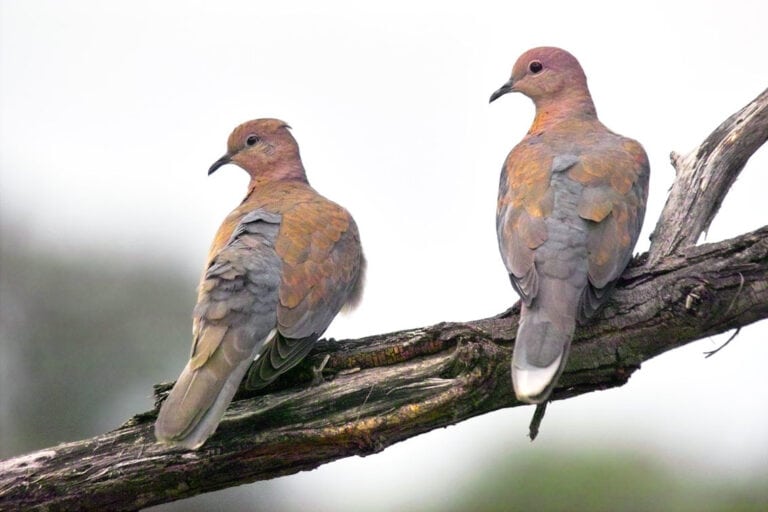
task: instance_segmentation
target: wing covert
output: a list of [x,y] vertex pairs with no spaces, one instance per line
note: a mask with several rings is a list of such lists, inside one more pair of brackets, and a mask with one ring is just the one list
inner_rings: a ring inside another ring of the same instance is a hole
[[587,241],[589,285],[583,295],[580,310],[580,321],[588,318],[596,311],[623,271],[630,260],[642,226],[648,190],[649,165],[646,153],[638,143],[630,139],[622,139],[621,144],[608,152],[597,152],[583,157],[581,164],[569,170],[569,176],[584,186],[578,212],[583,219],[590,221]]

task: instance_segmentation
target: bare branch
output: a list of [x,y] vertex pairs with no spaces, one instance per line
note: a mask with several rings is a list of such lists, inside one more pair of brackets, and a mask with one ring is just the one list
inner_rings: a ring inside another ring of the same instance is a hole
[[[509,361],[519,313],[516,308],[495,317],[462,324],[449,323],[357,340],[324,341],[299,369],[265,395],[236,399],[216,434],[198,453],[169,449],[155,443],[152,432],[155,411],[136,416],[116,431],[88,440],[62,445],[0,463],[0,508],[11,510],[81,510],[85,509],[132,510],[238,484],[294,473],[343,457],[375,453],[400,440],[501,408],[519,405],[510,388]],[[766,227],[735,239],[697,247],[685,256],[667,258],[652,269],[637,263],[629,269],[612,299],[596,321],[578,332],[567,368],[552,398],[556,400],[623,384],[644,361],[677,346],[768,317],[768,231]],[[312,369],[327,356],[332,380],[311,388]]]
[[749,104],[731,116],[712,132],[700,146],[684,157],[674,152],[669,156],[677,176],[651,238],[652,244],[649,254],[649,265],[655,265],[664,257],[672,254],[685,247],[695,245],[701,234],[707,231],[730,188],[751,156],[768,138],[768,88]]

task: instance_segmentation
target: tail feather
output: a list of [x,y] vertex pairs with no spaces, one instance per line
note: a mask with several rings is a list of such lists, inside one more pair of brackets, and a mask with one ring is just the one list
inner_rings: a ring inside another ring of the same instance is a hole
[[546,401],[554,388],[567,362],[571,341],[574,334],[580,295],[579,288],[564,280],[551,278],[541,280],[539,292],[530,306],[522,305],[520,320],[512,360],[512,378],[516,395],[519,400],[530,403],[541,403]]
[[194,364],[194,359],[189,361],[168,396],[162,404],[155,425],[155,437],[161,442],[190,449],[197,449],[214,433],[260,347],[273,336],[274,330],[262,342],[257,344],[253,354],[238,354],[237,350],[226,350],[232,340],[225,340],[219,348],[200,366]]
[[522,401],[530,403],[541,403],[547,400],[566,364],[571,341],[573,334],[573,328],[563,330],[548,319],[545,312],[540,309],[529,309],[526,314],[522,316],[516,339],[512,362],[512,374],[513,384],[517,398]]
[[188,363],[168,396],[162,405],[155,426],[155,437],[161,442],[190,449],[197,449],[214,433],[250,365],[251,360],[245,360],[235,367],[225,379],[219,379],[214,371],[207,365],[193,370]]

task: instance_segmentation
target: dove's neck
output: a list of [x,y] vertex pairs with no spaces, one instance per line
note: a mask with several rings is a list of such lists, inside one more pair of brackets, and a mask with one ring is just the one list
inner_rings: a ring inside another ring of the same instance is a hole
[[308,183],[305,170],[299,157],[276,162],[268,166],[258,172],[251,173],[251,178],[248,190],[265,185],[272,182],[283,181],[299,181],[304,183]]
[[535,100],[536,110],[536,115],[529,133],[534,133],[546,130],[564,121],[580,119],[586,121],[597,120],[597,116],[595,106],[587,89],[581,90],[577,89],[555,97],[547,98],[540,98]]

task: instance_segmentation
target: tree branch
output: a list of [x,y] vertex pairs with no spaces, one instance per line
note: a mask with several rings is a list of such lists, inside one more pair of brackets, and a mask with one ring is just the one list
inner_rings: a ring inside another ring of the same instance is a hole
[[[510,386],[509,364],[520,308],[516,306],[498,316],[466,323],[449,323],[355,340],[322,340],[307,361],[259,394],[237,396],[215,435],[196,453],[168,448],[155,443],[152,429],[157,410],[137,415],[116,430],[90,439],[61,445],[0,462],[0,510],[133,510],[239,484],[290,474],[347,456],[373,454],[399,441],[497,409],[519,405]],[[726,241],[694,247],[696,239],[712,220],[726,192],[750,155],[766,140],[768,90],[713,132],[699,149],[677,162],[678,176],[656,230],[650,253],[633,260],[610,300],[593,321],[577,331],[567,368],[552,396],[556,400],[624,384],[642,362],[691,341],[741,327],[768,316],[768,226]],[[310,388],[311,367],[328,355],[328,381]],[[170,388],[169,383],[156,387],[158,399]]]
[[649,265],[655,265],[664,257],[674,253],[682,248],[695,245],[701,234],[707,231],[728,192],[748,160],[768,138],[768,88],[750,103],[727,119],[707,137],[701,145],[684,157],[672,151],[670,158],[677,175],[664,208],[651,237],[652,243],[649,253]]

